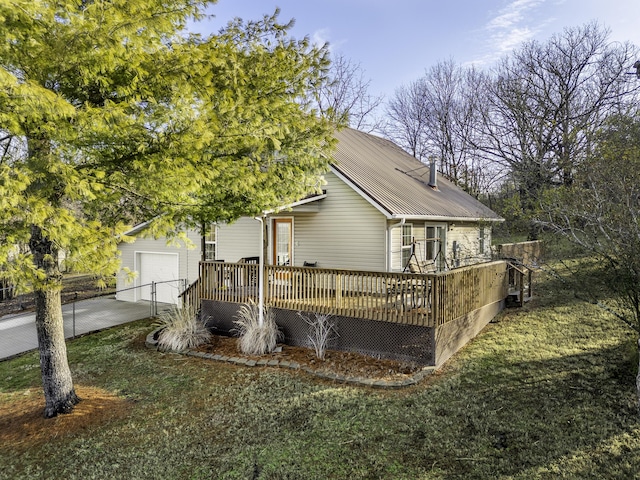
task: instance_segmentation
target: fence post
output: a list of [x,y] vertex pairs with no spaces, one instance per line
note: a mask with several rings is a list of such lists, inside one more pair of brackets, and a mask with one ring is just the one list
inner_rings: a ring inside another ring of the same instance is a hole
[[75,291],[74,300],[72,304],[72,321],[73,337],[75,340],[76,334],[76,302],[78,297],[78,293],[76,292]]
[[156,285],[154,281],[152,281],[151,284],[150,306],[150,316],[153,317],[156,315],[155,308],[156,289]]
[[431,305],[432,313],[432,324],[431,326],[435,327],[439,326],[439,322],[440,318],[439,312],[440,304],[439,306],[440,294],[440,277],[434,274],[432,281],[432,307]]

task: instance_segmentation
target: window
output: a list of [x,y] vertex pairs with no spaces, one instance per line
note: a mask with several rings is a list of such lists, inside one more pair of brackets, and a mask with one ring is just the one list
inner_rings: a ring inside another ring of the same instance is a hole
[[411,224],[407,224],[402,226],[402,245],[401,249],[402,253],[402,267],[404,270],[407,266],[413,251],[413,229]]
[[292,265],[293,247],[293,219],[289,218],[275,218],[273,221],[273,261],[275,265]]
[[426,247],[426,260],[433,260],[439,272],[447,269],[446,256],[446,225],[442,224],[438,225],[431,225],[427,224],[425,234],[426,232],[426,237],[425,241]]
[[216,235],[217,227],[215,224],[211,224],[204,236],[204,261],[212,261],[216,259]]
[[484,256],[485,252],[485,230],[484,226],[480,226],[479,229],[479,254]]

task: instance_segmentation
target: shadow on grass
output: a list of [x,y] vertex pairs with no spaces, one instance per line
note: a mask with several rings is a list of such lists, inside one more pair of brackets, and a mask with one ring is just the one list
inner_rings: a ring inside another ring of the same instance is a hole
[[[448,362],[443,369],[418,386],[398,391],[381,391],[365,387],[346,386],[287,370],[236,366],[152,351],[139,344],[150,323],[117,328],[71,343],[70,357],[76,378],[134,401],[125,421],[109,421],[97,428],[79,432],[73,439],[60,438],[20,455],[0,453],[0,461],[15,478],[27,478],[40,465],[47,465],[51,472],[68,472],[69,478],[366,478],[635,478],[640,467],[640,429],[635,400],[635,334],[586,303],[555,297],[504,314]],[[33,356],[0,364],[0,382],[14,396],[38,379],[37,358]]]
[[[513,342],[510,346],[503,338],[493,345],[479,345],[502,333],[499,328],[473,345],[460,361],[461,370],[450,379],[443,380],[448,390],[438,399],[430,398],[427,404],[434,412],[426,411],[415,431],[426,438],[440,439],[424,449],[408,444],[407,452],[431,452],[426,457],[416,456],[421,461],[432,461],[447,473],[471,475],[481,478],[485,475],[565,475],[569,478],[633,478],[640,467],[640,427],[634,387],[637,355],[635,349],[634,334],[612,339],[608,347],[596,347],[585,338],[598,333],[585,321],[584,344],[579,337],[581,332],[566,332],[566,348],[542,343],[539,351],[531,350],[531,344],[524,348],[522,336],[512,335]],[[456,448],[448,451],[435,445],[452,443]],[[447,431],[454,436],[439,436],[438,429]],[[535,332],[528,331],[526,339],[535,338]],[[561,335],[562,324],[553,335]],[[484,349],[482,355],[475,347]]]
[[[557,305],[553,308],[540,307],[531,321],[527,311],[513,311],[477,338],[435,376],[419,386],[404,392],[382,393],[336,386],[281,394],[242,390],[228,415],[235,418],[231,436],[224,439],[235,454],[218,459],[221,472],[242,467],[244,472],[258,471],[266,477],[294,475],[354,476],[355,471],[377,478],[497,478],[634,478],[640,466],[640,427],[634,387],[636,358],[634,334],[614,322],[608,323],[601,318],[565,318],[564,309],[576,309],[574,305]],[[589,314],[592,306],[577,309],[580,314]],[[237,432],[252,432],[239,440]],[[543,330],[539,322],[550,322]]]

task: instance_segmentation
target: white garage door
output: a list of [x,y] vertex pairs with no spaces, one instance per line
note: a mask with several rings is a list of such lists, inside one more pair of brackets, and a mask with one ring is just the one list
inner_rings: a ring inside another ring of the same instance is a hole
[[139,298],[143,300],[151,300],[151,288],[148,284],[155,282],[156,294],[156,299],[158,302],[165,303],[177,304],[182,285],[179,280],[179,269],[178,254],[139,252],[137,255],[138,259],[139,285],[141,285]]

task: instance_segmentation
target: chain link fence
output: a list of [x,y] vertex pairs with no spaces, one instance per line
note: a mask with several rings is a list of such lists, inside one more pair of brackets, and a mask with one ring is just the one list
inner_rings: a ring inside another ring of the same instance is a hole
[[[179,293],[184,290],[186,283],[183,279],[160,282],[155,282],[119,290],[105,295],[83,300],[77,300],[64,304],[62,308],[65,338],[72,338],[114,326],[151,317],[155,317],[175,307],[177,303],[162,302],[168,298],[161,295],[162,287],[174,289],[178,294],[172,295],[169,299],[178,298]],[[0,317],[0,359],[6,359],[30,350],[36,349],[38,345],[34,311],[7,315]],[[135,298],[142,299],[134,302],[118,300],[118,294],[126,293],[135,293]]]

